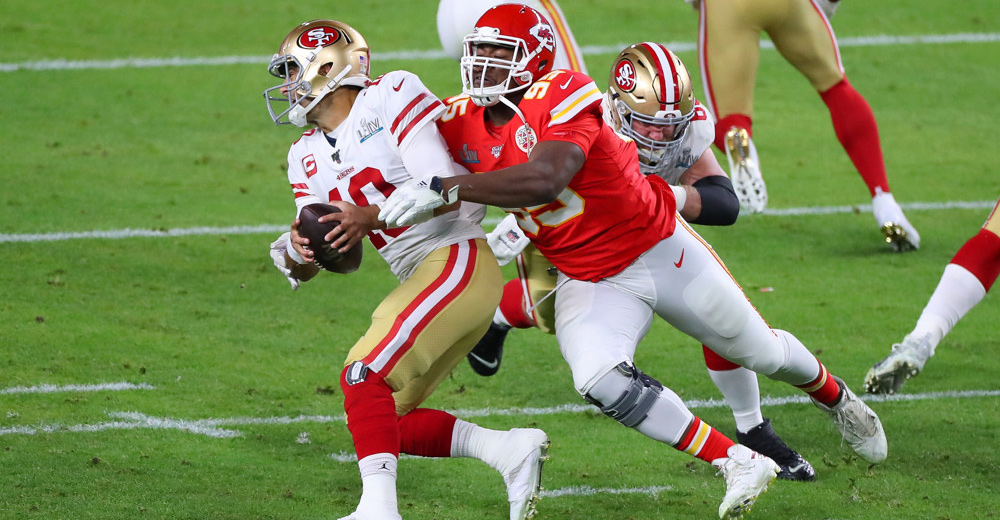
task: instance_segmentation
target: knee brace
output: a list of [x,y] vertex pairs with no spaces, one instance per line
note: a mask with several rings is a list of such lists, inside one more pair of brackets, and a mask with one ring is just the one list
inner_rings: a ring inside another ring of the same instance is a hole
[[604,414],[614,419],[629,428],[635,428],[645,420],[650,409],[663,389],[663,385],[658,381],[645,374],[633,366],[623,362],[598,380],[591,390],[583,395],[587,401],[599,407]]

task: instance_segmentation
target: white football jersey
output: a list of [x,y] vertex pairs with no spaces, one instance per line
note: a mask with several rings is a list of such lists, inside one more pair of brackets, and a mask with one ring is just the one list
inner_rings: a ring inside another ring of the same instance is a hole
[[[410,172],[404,166],[401,155],[415,133],[428,125],[437,133],[434,122],[444,111],[444,105],[422,83],[416,75],[405,71],[392,71],[373,81],[370,86],[360,92],[346,120],[328,135],[318,128],[307,131],[290,147],[288,155],[288,178],[294,193],[297,212],[306,205],[341,200],[360,206],[368,206],[382,203],[394,190],[413,178],[430,179],[434,172]],[[485,236],[480,224],[483,212],[453,211],[409,227],[373,231],[367,236],[399,280],[405,280],[426,256],[434,250],[460,242]]]
[[[682,144],[671,165],[658,174],[671,185],[678,185],[681,175],[698,161],[704,152],[711,147],[715,136],[715,121],[713,116],[699,101],[695,100],[694,115],[688,126],[687,130],[682,138]],[[602,105],[605,122],[614,128],[614,124],[609,114],[612,109],[608,104],[608,96],[604,95]]]

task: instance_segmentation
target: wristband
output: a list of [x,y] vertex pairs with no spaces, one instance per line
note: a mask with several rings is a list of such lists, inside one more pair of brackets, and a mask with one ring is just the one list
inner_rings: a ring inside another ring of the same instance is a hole
[[673,191],[676,202],[676,210],[678,213],[682,211],[686,202],[687,196],[688,196],[687,191],[683,186],[675,185],[670,185],[671,190]]
[[299,264],[305,264],[305,261],[293,247],[293,241],[289,238],[286,244],[286,252],[289,257],[294,261]]

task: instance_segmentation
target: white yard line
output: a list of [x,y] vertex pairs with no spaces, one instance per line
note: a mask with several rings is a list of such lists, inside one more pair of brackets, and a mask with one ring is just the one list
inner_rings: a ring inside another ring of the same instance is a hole
[[[110,422],[92,424],[62,425],[58,423],[30,425],[0,428],[0,436],[17,434],[32,435],[39,433],[80,432],[94,432],[117,429],[149,429],[176,430],[218,438],[242,437],[240,430],[227,430],[219,427],[250,425],[318,424],[345,421],[344,416],[309,415],[268,417],[239,417],[198,419],[194,420],[151,416],[138,412],[109,412]],[[571,413],[599,413],[594,406],[579,403],[545,407],[533,407],[498,409],[490,408],[449,410],[453,415],[465,418],[493,416],[532,416]],[[899,394],[887,396],[863,395],[861,399],[871,402],[887,402],[1000,397],[1000,390],[969,390],[907,394]],[[772,397],[768,396],[761,399],[763,407],[810,403],[807,396]],[[719,408],[728,406],[722,399],[689,399],[684,402],[690,409]],[[331,454],[335,460],[347,461],[353,460],[354,454]]]
[[81,384],[61,385],[44,384],[28,387],[19,386],[15,387],[0,388],[0,395],[11,394],[45,393],[66,392],[85,392],[108,391],[139,390],[151,390],[156,388],[154,386],[144,383],[137,384],[126,382],[119,382],[117,383]]
[[[59,70],[75,69],[84,70],[134,68],[206,66],[255,64],[266,65],[272,56],[222,56],[212,57],[118,58],[104,60],[45,60],[14,63],[0,63],[0,72]],[[841,47],[856,47],[902,45],[935,45],[961,43],[991,43],[1000,41],[1000,33],[957,33],[953,34],[895,36],[885,35],[838,38]],[[373,53],[373,60],[417,60],[448,59],[447,55],[440,49],[418,51],[400,51],[380,53]],[[629,44],[620,43],[615,45],[585,46],[581,48],[584,55],[615,54]],[[669,42],[666,46],[676,52],[686,52],[696,50],[696,45],[692,42]],[[765,49],[774,49],[773,43],[766,40],[759,45]]]
[[[143,229],[126,229],[29,234],[0,234],[0,243],[23,242],[31,243],[80,239],[121,239],[143,237],[154,237],[165,238],[196,235],[236,235],[262,233],[282,233],[288,230],[288,225],[267,225],[251,226],[206,227],[180,228],[163,230]],[[838,214],[847,214],[859,212],[871,213],[872,209],[870,204],[842,206],[822,206],[776,209],[766,209],[761,215],[782,217],[787,216]],[[932,211],[954,209],[992,209],[996,204],[996,199],[981,201],[953,201],[936,203],[930,202],[900,203],[902,209]],[[489,217],[484,220],[484,226],[494,226],[500,222],[500,217]],[[743,218],[754,218],[748,215]]]

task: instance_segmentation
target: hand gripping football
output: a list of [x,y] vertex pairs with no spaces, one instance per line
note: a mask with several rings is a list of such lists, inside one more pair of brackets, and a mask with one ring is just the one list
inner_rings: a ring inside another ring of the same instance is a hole
[[328,271],[345,274],[355,272],[361,264],[363,249],[363,243],[359,242],[348,253],[341,253],[333,249],[324,237],[338,225],[338,221],[319,222],[319,218],[324,215],[341,212],[339,208],[328,204],[314,203],[303,207],[299,214],[300,224],[298,230],[300,235],[309,239],[310,243],[308,247],[314,254],[315,262],[322,268]]

